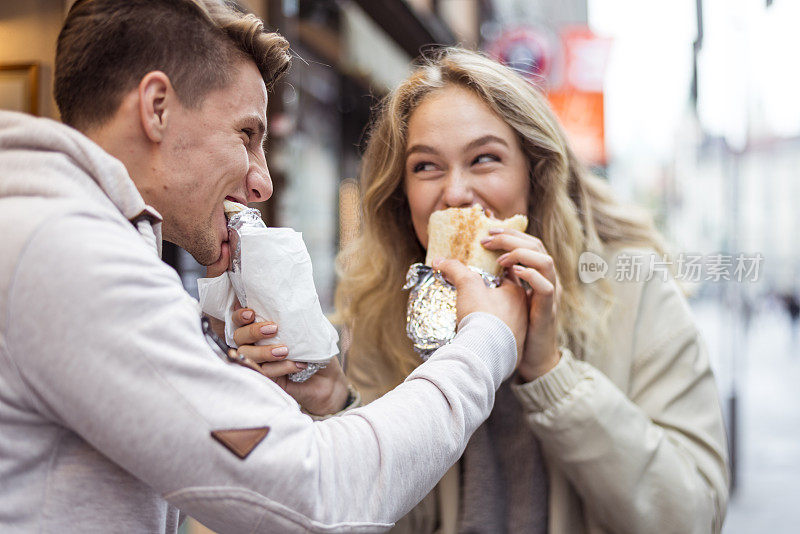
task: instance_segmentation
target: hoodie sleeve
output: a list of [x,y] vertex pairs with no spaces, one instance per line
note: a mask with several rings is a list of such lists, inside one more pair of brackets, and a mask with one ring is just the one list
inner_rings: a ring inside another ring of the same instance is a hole
[[[441,349],[394,390],[376,402],[324,421],[314,423],[280,387],[254,371],[222,361],[211,349],[201,333],[197,303],[185,293],[175,272],[163,263],[132,228],[87,214],[70,214],[45,222],[30,240],[19,261],[9,294],[8,351],[26,388],[28,402],[44,416],[74,431],[100,452],[160,493],[164,498],[217,531],[231,532],[379,531],[387,529],[429,491],[461,454],[471,433],[490,413],[496,388],[511,374],[517,356],[513,334],[497,317],[475,313],[464,319],[455,341]],[[218,436],[256,429],[233,440],[246,453],[242,459]],[[253,438],[243,445],[242,436]]]

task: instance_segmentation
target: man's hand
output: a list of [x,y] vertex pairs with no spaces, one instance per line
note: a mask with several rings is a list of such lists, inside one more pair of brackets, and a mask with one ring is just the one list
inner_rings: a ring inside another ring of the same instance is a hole
[[290,350],[284,345],[276,344],[255,345],[256,342],[274,337],[279,329],[273,322],[254,323],[255,314],[252,309],[242,308],[234,312],[233,319],[235,327],[234,340],[239,347],[239,353],[259,364],[263,373],[271,378],[300,404],[309,413],[320,416],[335,413],[343,409],[348,395],[347,381],[337,357],[332,358],[326,367],[318,371],[305,382],[299,383],[290,382],[287,375],[305,369],[307,364],[286,360]]
[[457,321],[474,312],[484,312],[494,315],[503,321],[513,331],[517,344],[518,365],[523,352],[523,347],[526,335],[528,310],[525,292],[523,288],[507,279],[503,280],[501,285],[495,289],[487,287],[480,275],[471,270],[459,261],[454,259],[433,261],[433,267],[441,271],[449,282],[457,288]]

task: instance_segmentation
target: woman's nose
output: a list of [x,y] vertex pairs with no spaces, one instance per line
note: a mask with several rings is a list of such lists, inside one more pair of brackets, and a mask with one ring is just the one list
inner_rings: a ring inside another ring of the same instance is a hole
[[445,189],[443,193],[442,200],[447,207],[467,207],[472,205],[474,200],[474,195],[469,180],[458,171],[454,170],[449,175],[445,184]]
[[261,202],[265,201],[271,197],[273,190],[273,186],[267,165],[264,164],[260,166],[253,166],[248,173],[246,182],[247,192],[247,202]]

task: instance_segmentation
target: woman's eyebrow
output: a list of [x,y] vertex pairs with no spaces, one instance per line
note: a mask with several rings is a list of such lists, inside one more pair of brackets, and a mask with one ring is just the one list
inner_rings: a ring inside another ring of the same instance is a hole
[[428,145],[419,144],[415,144],[407,148],[406,153],[406,157],[413,153],[419,153],[438,154],[438,151],[432,147]]
[[509,144],[503,139],[494,135],[485,135],[470,142],[464,147],[464,151],[468,151],[483,145],[494,142],[501,144],[508,148]]
[[[494,142],[502,145],[508,147],[507,141],[497,136],[489,134],[478,138],[470,142],[464,146],[463,151],[468,151],[483,145]],[[406,149],[406,157],[413,153],[419,153],[438,154],[438,151],[434,148],[428,145],[420,144],[415,144]]]

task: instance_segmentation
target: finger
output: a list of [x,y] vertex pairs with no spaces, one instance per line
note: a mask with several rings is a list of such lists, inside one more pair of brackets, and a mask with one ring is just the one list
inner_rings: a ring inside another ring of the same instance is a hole
[[234,340],[237,346],[253,344],[261,340],[273,337],[277,332],[277,325],[270,322],[259,322],[238,328],[234,332]]
[[457,290],[462,286],[480,281],[482,283],[480,275],[471,270],[458,260],[454,259],[447,259],[445,260],[437,260],[433,262],[434,268],[440,270],[447,280],[455,286]]
[[544,253],[548,252],[539,238],[513,230],[504,230],[503,233],[495,234],[491,234],[480,242],[486,248],[490,250],[501,250],[510,251],[516,248],[525,248],[538,251]]
[[525,267],[534,268],[543,274],[554,285],[557,278],[557,274],[554,262],[552,257],[544,253],[527,249],[519,248],[511,251],[500,256],[497,261],[499,265],[509,268],[516,264],[520,264]]
[[526,296],[530,297],[532,291],[529,284],[518,277],[512,268],[508,268],[505,276],[501,278],[501,286],[507,283],[520,287],[524,290]]
[[295,373],[307,368],[307,363],[288,361],[265,363],[260,366],[261,370],[264,375],[274,379],[280,377],[290,374]]
[[541,240],[537,237],[524,231],[520,231],[515,229],[509,228],[489,228],[488,231],[489,235],[497,235],[506,234],[523,238],[533,238],[541,243]]
[[220,256],[216,261],[206,267],[206,277],[213,278],[221,275],[230,268],[230,248],[228,242],[222,242]]
[[233,312],[232,317],[233,324],[237,328],[247,325],[253,322],[255,318],[255,314],[253,310],[248,308],[238,308]]
[[246,357],[259,364],[263,363],[279,361],[285,360],[289,352],[287,346],[280,344],[258,345],[248,345],[239,345],[238,352]]
[[546,299],[552,299],[555,294],[555,285],[552,283],[536,270],[518,265],[514,265],[512,269],[515,275],[521,279],[526,281],[531,287],[534,293],[534,297],[539,296],[543,297]]

